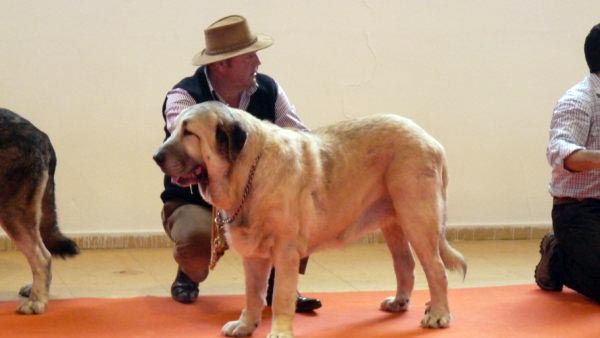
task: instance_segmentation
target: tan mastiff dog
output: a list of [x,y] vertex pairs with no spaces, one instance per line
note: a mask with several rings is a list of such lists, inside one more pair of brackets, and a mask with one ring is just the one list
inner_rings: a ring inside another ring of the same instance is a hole
[[176,178],[180,185],[198,184],[203,197],[220,211],[218,222],[225,225],[228,242],[242,256],[245,274],[246,306],[239,319],[225,324],[221,332],[227,336],[238,337],[251,335],[260,322],[266,291],[268,274],[273,264],[276,270],[271,337],[293,337],[292,326],[299,260],[317,250],[349,243],[370,232],[381,229],[393,258],[397,282],[396,295],[382,301],[381,310],[396,312],[407,310],[414,283],[414,262],[410,247],[414,250],[426,274],[431,299],[420,325],[431,328],[448,327],[451,319],[447,296],[447,280],[445,268],[466,272],[466,264],[461,254],[450,246],[444,237],[447,176],[444,149],[436,140],[410,120],[394,115],[377,115],[346,121],[308,133],[285,129],[257,119],[244,111],[230,108],[218,102],[206,102],[189,108],[178,119],[176,129],[153,157],[166,174]]

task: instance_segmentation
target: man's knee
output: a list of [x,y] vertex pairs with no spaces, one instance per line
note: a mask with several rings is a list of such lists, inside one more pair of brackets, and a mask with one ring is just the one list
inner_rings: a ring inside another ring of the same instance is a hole
[[169,236],[174,242],[179,243],[191,242],[192,240],[197,243],[197,241],[210,244],[212,220],[211,210],[203,207],[191,204],[183,204],[172,210],[167,215],[167,203],[163,210],[164,225],[165,230]]
[[163,209],[163,219],[165,230],[170,238],[175,242],[174,253],[174,258],[185,273],[193,280],[199,282],[203,281],[207,276],[210,259],[211,249],[211,237],[212,217],[211,210],[203,207],[191,204],[183,204],[174,208],[166,203]]
[[179,266],[188,277],[196,282],[203,282],[207,277],[209,272],[210,254],[210,245],[207,250],[203,245],[202,247],[190,245],[191,246],[177,247],[176,245],[174,252],[174,257]]

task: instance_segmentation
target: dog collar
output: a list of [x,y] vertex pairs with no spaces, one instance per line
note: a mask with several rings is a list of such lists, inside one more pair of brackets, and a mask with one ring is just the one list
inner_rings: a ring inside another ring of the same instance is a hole
[[215,267],[217,262],[228,248],[227,242],[225,238],[225,225],[233,223],[241,210],[247,197],[251,190],[253,177],[262,154],[261,152],[256,158],[249,172],[248,178],[240,204],[231,217],[229,217],[223,209],[217,210],[213,209],[213,213],[216,213],[212,226],[211,237],[212,237],[211,244],[211,257],[209,267],[211,270]]
[[215,219],[215,223],[223,225],[233,223],[241,210],[243,206],[245,201],[251,190],[252,186],[252,180],[259,161],[263,153],[260,153],[256,158],[251,168],[250,169],[248,178],[240,204],[231,217],[228,217],[226,213],[223,209],[219,209]]

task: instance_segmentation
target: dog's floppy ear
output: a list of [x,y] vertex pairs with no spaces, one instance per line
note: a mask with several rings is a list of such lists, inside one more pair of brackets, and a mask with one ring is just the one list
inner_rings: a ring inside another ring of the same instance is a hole
[[234,162],[244,146],[247,136],[247,132],[238,121],[234,121],[226,125],[225,123],[218,123],[216,130],[216,140],[219,153],[228,158],[230,162]]

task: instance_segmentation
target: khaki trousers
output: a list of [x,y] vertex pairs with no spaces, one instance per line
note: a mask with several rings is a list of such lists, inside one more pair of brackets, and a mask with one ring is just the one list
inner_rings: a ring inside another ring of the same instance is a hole
[[[175,260],[183,272],[194,281],[200,283],[208,277],[211,251],[211,232],[213,219],[211,210],[205,207],[187,203],[188,202],[175,200],[166,202],[163,206],[162,215],[163,226],[167,235],[175,243],[173,254]],[[304,275],[308,260],[308,256],[300,261],[299,272]]]

